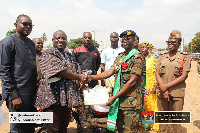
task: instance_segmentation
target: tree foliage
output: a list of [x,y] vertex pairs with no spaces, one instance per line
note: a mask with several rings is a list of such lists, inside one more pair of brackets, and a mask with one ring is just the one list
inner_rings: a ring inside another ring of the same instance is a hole
[[[67,47],[70,49],[74,49],[82,45],[83,43],[81,36],[80,38],[74,39],[69,39],[71,40],[67,43]],[[100,44],[99,44],[95,41],[93,39],[91,45],[97,48],[99,48]]]
[[189,49],[190,53],[199,53],[200,51],[200,32],[197,32],[195,35],[195,36],[189,44],[188,49]]
[[16,29],[11,29],[13,30],[9,30],[6,34],[6,36],[8,36],[12,34],[16,33]]
[[43,33],[41,37],[41,38],[44,44],[44,42],[48,40],[47,39],[46,33]]
[[169,50],[167,46],[166,48],[158,48],[158,51],[168,51]]

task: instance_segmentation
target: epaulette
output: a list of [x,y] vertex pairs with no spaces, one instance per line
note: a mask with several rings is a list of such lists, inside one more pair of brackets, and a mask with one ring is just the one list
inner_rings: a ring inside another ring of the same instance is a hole
[[168,52],[163,52],[165,53],[161,53],[159,56],[165,56],[163,55],[168,54]]
[[188,53],[183,52],[179,52],[184,55],[188,55]]
[[160,55],[168,54],[168,52],[163,52],[165,53],[161,53]]
[[120,52],[120,53],[117,54],[120,55],[124,52]]

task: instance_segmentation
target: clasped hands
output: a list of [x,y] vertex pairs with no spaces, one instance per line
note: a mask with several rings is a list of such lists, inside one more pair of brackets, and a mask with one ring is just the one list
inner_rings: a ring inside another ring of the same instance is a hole
[[91,80],[91,75],[87,75],[81,74],[80,75],[79,81],[83,84],[86,84],[90,82],[92,79]]
[[159,86],[159,89],[163,92],[163,96],[166,100],[170,101],[169,96],[170,93],[169,92],[167,89],[169,88],[167,84],[163,84]]

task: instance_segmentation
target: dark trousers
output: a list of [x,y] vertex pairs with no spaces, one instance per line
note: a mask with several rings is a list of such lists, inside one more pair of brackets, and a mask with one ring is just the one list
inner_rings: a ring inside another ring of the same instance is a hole
[[[36,112],[36,108],[33,105],[33,97],[28,95],[24,96],[21,96],[22,102],[22,108],[18,110],[14,109],[11,101],[6,101],[9,103],[7,103],[9,110],[9,112]],[[11,123],[10,126],[10,133],[34,133],[35,131],[35,123]]]
[[47,132],[50,133],[67,133],[67,128],[69,123],[70,115],[70,111],[71,109],[66,106],[55,105],[51,105],[49,108],[45,109],[44,108],[44,112],[53,112],[53,123],[49,123],[45,124],[47,125]]
[[[171,102],[170,102],[163,98],[159,97],[157,97],[158,112],[159,111],[182,111],[184,103],[184,97],[182,98],[176,98],[176,100],[174,100]],[[169,124],[159,124],[159,131],[162,133],[170,133]],[[181,131],[181,127],[180,129],[181,125],[179,124],[172,124],[173,129],[173,133],[180,133]]]

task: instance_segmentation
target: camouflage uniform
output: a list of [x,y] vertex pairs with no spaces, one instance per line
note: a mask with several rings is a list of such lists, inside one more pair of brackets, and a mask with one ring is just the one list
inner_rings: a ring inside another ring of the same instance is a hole
[[[119,133],[124,132],[129,132],[127,133],[136,132],[139,130],[139,120],[141,115],[142,103],[142,77],[141,79],[142,73],[142,69],[143,65],[142,58],[143,58],[141,54],[136,54],[130,58],[126,61],[127,66],[126,69],[122,67],[121,71],[120,82],[120,88],[121,88],[126,84],[129,79],[130,81],[130,74],[137,74],[140,76],[136,84],[124,95],[119,98],[119,110],[117,120],[117,131],[118,129]],[[122,65],[122,61],[127,57],[123,54],[125,53],[120,53],[116,58],[116,59],[112,67],[114,67],[115,71],[115,79],[116,81],[117,77],[119,70]]]

